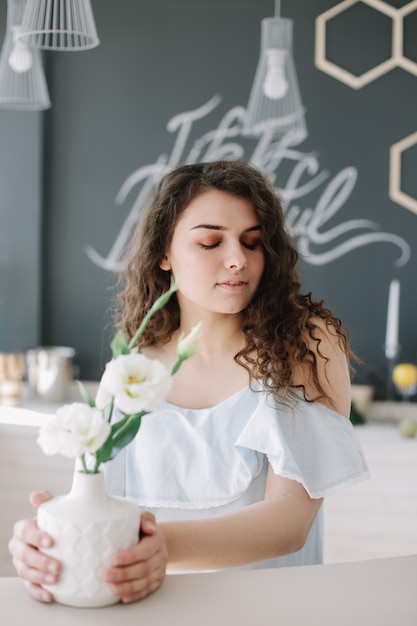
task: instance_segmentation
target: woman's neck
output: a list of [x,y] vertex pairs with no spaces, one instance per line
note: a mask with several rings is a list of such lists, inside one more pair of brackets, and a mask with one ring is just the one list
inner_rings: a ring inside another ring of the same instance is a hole
[[201,339],[200,343],[201,347],[200,354],[207,358],[224,355],[225,356],[229,355],[232,357],[243,348],[245,341],[241,326],[241,321],[240,316],[230,315],[219,315],[215,316],[206,316],[202,319],[186,318],[181,319],[180,327],[171,340],[175,345],[181,333],[188,334],[192,327],[200,321],[202,325],[201,332]]
[[[249,384],[249,374],[244,368],[235,362],[234,357],[244,346],[245,340],[238,319],[233,319],[224,319],[220,317],[202,320],[201,350],[182,364],[180,369],[175,375],[173,388],[168,399],[172,403],[182,407],[195,408],[201,408],[213,406]],[[171,367],[176,357],[177,344],[180,334],[190,332],[192,326],[200,320],[192,320],[185,324],[183,319],[181,326],[174,334],[169,342],[162,346],[154,346],[143,350],[147,356],[161,360],[167,368]]]

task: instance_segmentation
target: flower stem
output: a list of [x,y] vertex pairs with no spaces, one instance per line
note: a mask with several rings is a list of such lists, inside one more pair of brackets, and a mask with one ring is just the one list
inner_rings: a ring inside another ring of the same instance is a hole
[[111,421],[112,416],[114,407],[115,398],[113,395],[111,398],[109,412],[107,418],[108,423],[112,422]]
[[83,453],[80,458],[83,468],[83,472],[87,474],[89,473],[89,471],[87,467],[85,459],[85,455]]
[[170,372],[172,376],[178,371],[183,361],[186,360],[186,356],[185,358],[181,356],[177,356],[177,358],[171,369],[171,372]]
[[128,345],[130,351],[136,344],[139,338],[143,332],[152,316],[166,304],[173,294],[178,288],[173,277],[171,277],[171,282],[169,290],[161,295],[155,302],[144,318],[138,329]]

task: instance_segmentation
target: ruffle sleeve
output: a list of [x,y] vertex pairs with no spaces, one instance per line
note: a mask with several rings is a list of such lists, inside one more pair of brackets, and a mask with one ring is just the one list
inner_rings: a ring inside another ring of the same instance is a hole
[[312,498],[324,497],[341,488],[355,484],[369,477],[369,472],[363,452],[350,421],[336,412],[317,402],[306,402],[301,398],[289,406],[276,400],[270,395],[261,392],[257,406],[236,441],[235,446],[251,449],[266,455],[275,473],[301,483]]

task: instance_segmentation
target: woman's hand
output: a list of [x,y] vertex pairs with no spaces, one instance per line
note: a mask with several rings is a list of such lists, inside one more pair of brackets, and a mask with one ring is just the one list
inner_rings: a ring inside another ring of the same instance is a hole
[[[132,548],[116,553],[113,558],[114,567],[105,571],[103,579],[110,584],[111,591],[116,595],[120,596],[123,603],[129,603],[137,601],[156,591],[164,580],[167,561],[167,552],[163,535],[157,528],[154,516],[147,511],[141,514],[140,541]],[[43,602],[53,602],[53,594],[41,587],[42,584],[52,585],[58,582],[61,566],[58,561],[40,552],[40,548],[50,548],[53,544],[52,538],[37,527],[36,519],[26,519],[15,523],[13,536],[9,543],[9,548],[17,573],[24,581],[29,594],[36,599]],[[49,492],[36,492],[30,495],[30,502],[36,507],[52,497]]]
[[[24,579],[26,588],[32,597],[43,602],[49,602],[53,601],[53,595],[41,587],[41,584],[56,584],[61,568],[60,562],[41,553],[38,548],[50,548],[53,544],[52,538],[37,527],[36,519],[18,521],[14,527],[14,534],[8,545],[18,575]],[[36,508],[53,496],[48,492],[36,492],[30,495],[30,501]]]
[[113,558],[113,567],[104,572],[103,579],[110,584],[111,592],[120,597],[123,603],[129,603],[138,601],[157,590],[163,582],[165,577],[167,561],[167,552],[164,537],[157,527],[154,516],[148,512],[143,512],[141,516],[140,541],[133,547],[115,554]]

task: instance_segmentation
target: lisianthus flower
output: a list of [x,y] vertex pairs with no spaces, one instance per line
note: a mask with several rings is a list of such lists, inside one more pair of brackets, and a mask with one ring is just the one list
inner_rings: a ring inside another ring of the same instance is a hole
[[43,451],[47,455],[60,454],[69,458],[76,458],[88,453],[93,453],[101,447],[109,436],[111,427],[103,416],[100,410],[83,403],[74,403],[60,407],[53,418],[41,427],[37,441]]
[[[138,329],[127,345],[122,329],[117,331],[111,343],[113,358],[107,365],[100,385],[111,395],[111,401],[101,410],[97,409],[95,401],[89,394],[83,384],[77,380],[80,391],[85,403],[73,403],[60,408],[50,422],[41,428],[37,441],[45,454],[52,455],[58,453],[71,458],[79,458],[84,473],[95,474],[99,471],[101,464],[112,460],[138,433],[143,415],[161,407],[169,394],[172,384],[172,375],[177,372],[183,361],[197,352],[200,333],[200,324],[194,327],[187,337],[181,336],[177,345],[177,358],[169,372],[160,361],[147,358],[140,352],[130,352],[137,346],[140,337],[152,316],[163,307],[177,290],[177,286],[172,276],[169,290],[159,297],[145,316]],[[112,416],[114,406],[124,414],[121,419],[113,423]],[[90,468],[85,457],[87,453],[91,455],[93,462]]]
[[197,323],[186,337],[182,332],[177,343],[177,358],[171,369],[171,375],[175,374],[181,366],[182,362],[194,355],[201,349],[200,343],[202,322]]
[[179,357],[183,360],[187,359],[196,354],[200,349],[201,331],[202,325],[201,321],[195,325],[186,337],[183,332],[179,339],[177,347],[177,353]]
[[170,391],[172,384],[172,378],[169,372],[161,362],[155,359],[150,359],[141,353],[121,354],[108,363],[101,381],[102,387],[114,397],[114,404],[122,412],[128,414],[137,414],[142,411],[150,412],[161,407]]

